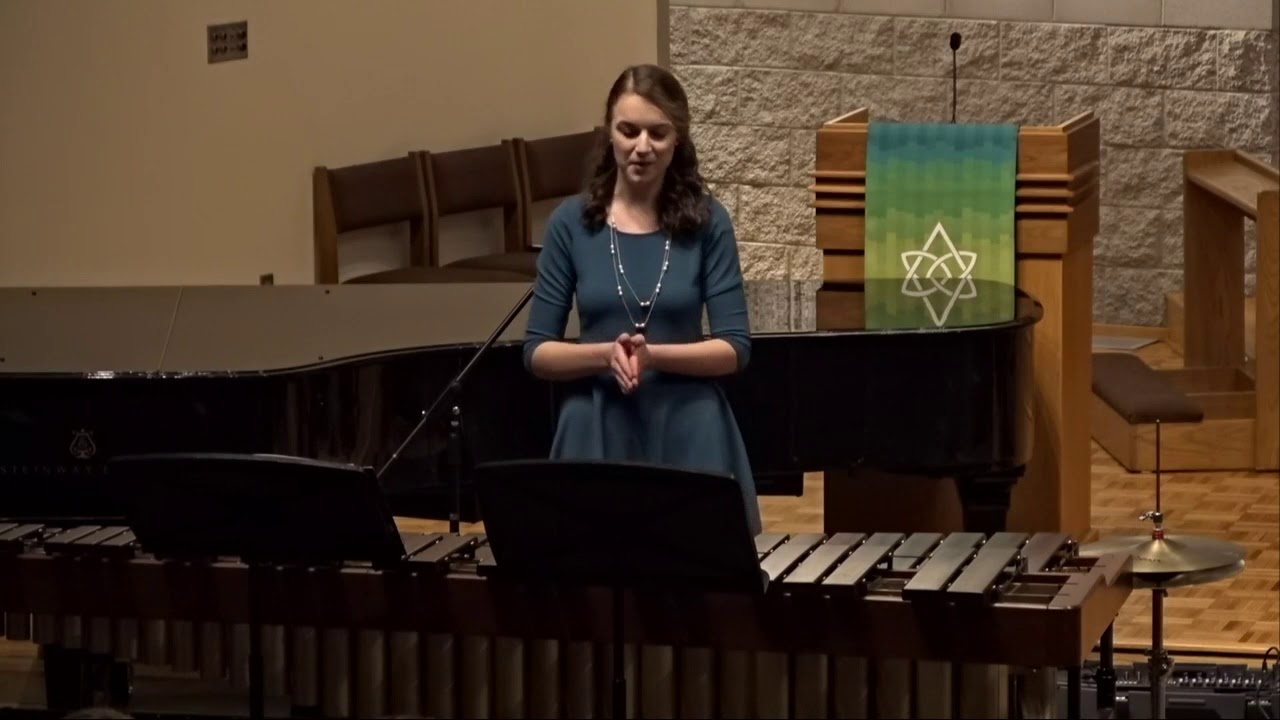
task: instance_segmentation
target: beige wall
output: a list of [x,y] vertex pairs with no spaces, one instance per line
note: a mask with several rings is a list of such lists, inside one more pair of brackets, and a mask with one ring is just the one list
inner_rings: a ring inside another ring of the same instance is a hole
[[[309,283],[312,277],[310,170],[315,164],[338,165],[400,155],[411,149],[439,150],[488,143],[519,133],[527,137],[585,129],[598,122],[603,97],[616,73],[627,64],[656,61],[665,54],[666,3],[646,0],[387,0],[369,3],[344,0],[94,0],[3,0],[0,4],[0,285],[255,284],[262,273],[274,273],[277,283]],[[248,19],[250,43],[248,60],[206,64],[205,25]],[[343,274],[391,265],[402,250],[389,233],[373,233],[343,248]],[[487,220],[476,219],[455,230],[472,233]]]

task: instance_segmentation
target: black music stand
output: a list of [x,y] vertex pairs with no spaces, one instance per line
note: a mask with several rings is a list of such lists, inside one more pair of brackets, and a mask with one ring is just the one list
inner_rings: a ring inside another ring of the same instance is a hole
[[406,551],[372,468],[279,455],[204,453],[119,456],[108,461],[110,484],[120,495],[126,510],[126,521],[143,550],[161,559],[204,561],[235,556],[248,566],[248,600],[250,643],[250,717],[263,718],[265,711],[261,638],[260,575],[266,567],[336,565],[345,562],[371,562],[376,568],[394,565],[405,559]]
[[769,579],[760,566],[739,483],[731,477],[649,464],[594,461],[533,460],[484,463],[475,467],[478,502],[495,565],[488,576],[528,583],[608,587],[612,589],[613,653],[613,716],[625,717],[626,695],[623,648],[625,636],[623,601],[625,590],[663,589],[764,594]]

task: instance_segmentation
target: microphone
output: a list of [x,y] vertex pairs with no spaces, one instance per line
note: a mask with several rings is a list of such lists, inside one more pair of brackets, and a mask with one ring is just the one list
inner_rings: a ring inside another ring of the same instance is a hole
[[957,87],[957,66],[956,51],[960,48],[962,35],[956,31],[950,34],[950,46],[953,56],[953,84],[952,123],[956,123]]
[[[462,384],[480,359],[506,330],[532,297],[535,287],[532,282],[527,290],[457,375],[453,377],[428,409],[424,411],[418,423],[377,473],[376,477],[380,481],[388,469],[399,457],[401,453],[445,403],[460,391]],[[457,405],[452,405],[449,440],[451,461],[455,464],[451,487],[450,532],[455,534],[459,532],[461,497],[461,408]]]

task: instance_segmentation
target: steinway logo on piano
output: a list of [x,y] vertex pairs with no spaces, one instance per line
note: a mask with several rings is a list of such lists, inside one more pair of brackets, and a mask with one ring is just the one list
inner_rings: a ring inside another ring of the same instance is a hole
[[[938,222],[922,249],[905,251],[900,255],[906,271],[902,287],[902,295],[921,298],[928,309],[936,327],[944,325],[958,300],[971,299],[977,296],[977,291],[972,279],[972,273],[978,257],[976,252],[958,250],[947,233],[942,223]],[[935,242],[942,246],[939,250],[945,250],[945,254],[937,255],[934,249]],[[922,264],[927,267],[922,271]]]
[[80,460],[87,460],[93,457],[96,453],[96,446],[92,437],[92,431],[84,429],[80,429],[72,432],[73,436],[68,450],[73,457]]
[[106,466],[90,464],[51,464],[9,463],[0,462],[0,478],[62,477],[67,476],[78,477],[99,476],[108,474]]
[[0,478],[73,477],[103,476],[107,474],[106,466],[99,461],[93,462],[98,450],[92,430],[80,428],[71,431],[66,453],[71,457],[70,462],[54,447],[46,446],[32,454],[22,454],[16,457],[0,457]]

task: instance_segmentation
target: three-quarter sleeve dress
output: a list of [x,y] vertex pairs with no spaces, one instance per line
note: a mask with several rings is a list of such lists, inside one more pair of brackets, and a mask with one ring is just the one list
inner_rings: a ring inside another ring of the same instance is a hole
[[[609,226],[592,231],[581,217],[585,199],[578,195],[564,200],[548,218],[524,343],[524,361],[527,369],[539,343],[561,339],[576,298],[581,343],[614,341],[620,334],[636,332],[636,323],[643,323],[650,344],[689,343],[705,339],[702,319],[705,307],[710,337],[723,339],[735,350],[739,371],[748,363],[751,347],[748,315],[735,234],[726,208],[711,198],[709,220],[695,232],[671,239],[666,271],[662,273],[667,237],[662,231],[640,234],[617,231],[616,258],[613,253]],[[733,475],[740,485],[751,531],[759,534],[761,525],[754,481],[746,450],[730,405],[716,379],[678,375],[646,369],[637,389],[625,395],[610,370],[579,383],[570,383],[560,409],[551,452],[551,458],[638,461]],[[653,294],[661,275],[661,289]]]

